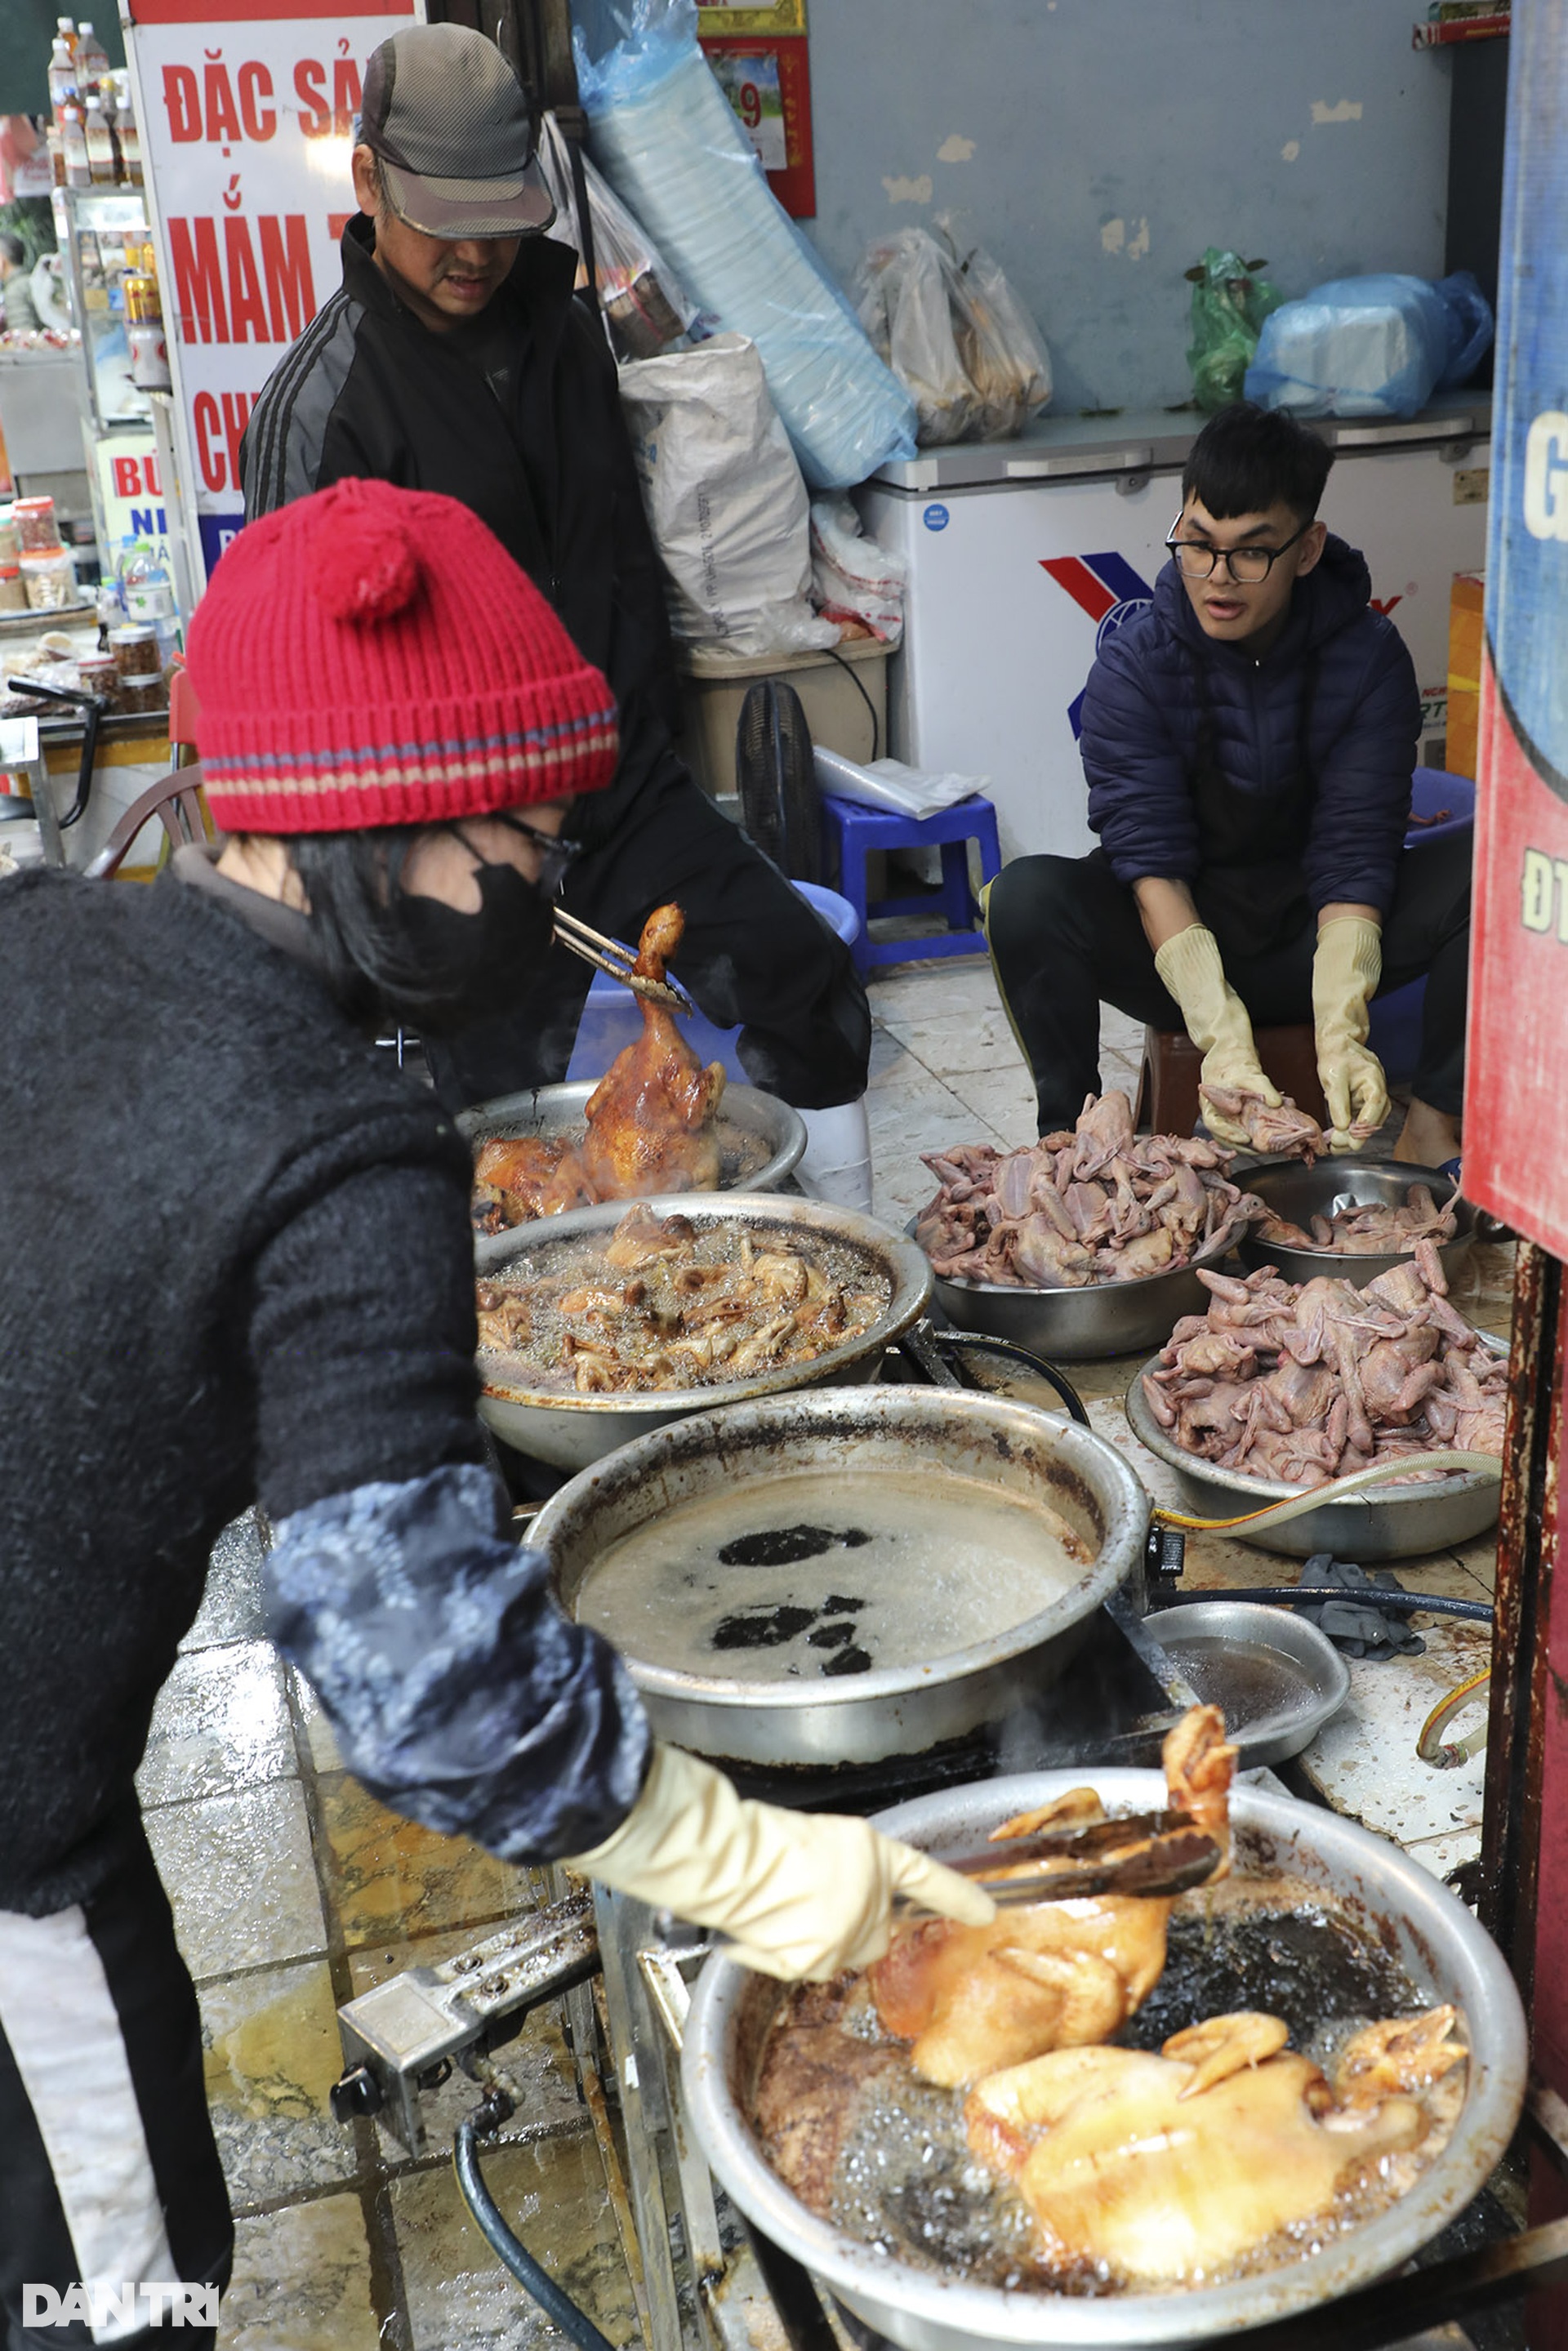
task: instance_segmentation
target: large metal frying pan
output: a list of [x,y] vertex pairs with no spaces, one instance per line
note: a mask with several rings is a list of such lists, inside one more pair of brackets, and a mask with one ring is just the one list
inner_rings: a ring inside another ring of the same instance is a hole
[[865,1523],[873,1521],[878,1474],[940,1481],[945,1472],[997,1488],[1062,1516],[1092,1553],[1078,1580],[1039,1614],[954,1654],[834,1679],[723,1679],[695,1658],[687,1672],[625,1656],[659,1734],[706,1755],[762,1766],[866,1763],[922,1751],[999,1719],[1027,1698],[1050,1708],[1050,1687],[1077,1654],[1099,1607],[1141,1562],[1148,1527],[1149,1499],[1134,1470],[1105,1439],[1025,1405],[977,1393],[873,1385],[810,1389],[709,1411],[643,1437],[585,1471],[549,1500],[534,1523],[530,1540],[550,1555],[558,1594],[569,1614],[588,1571],[607,1548],[684,1499],[732,1493],[742,1531],[747,1489],[790,1469],[828,1468],[842,1479],[846,1502]]
[[[818,2219],[781,2182],[763,2158],[748,2118],[763,2044],[784,1987],[716,1956],[699,1979],[685,2035],[684,2084],[686,2105],[710,2168],[736,2203],[767,2237],[801,2262],[865,2325],[907,2351],[983,2351],[995,2345],[1138,2347],[1207,2343],[1316,2306],[1394,2273],[1457,2216],[1481,2187],[1509,2145],[1526,2087],[1527,2034],[1520,1997],[1499,1951],[1457,1898],[1396,1847],[1332,1813],[1244,1787],[1231,1800],[1240,1870],[1255,1875],[1285,1869],[1317,1890],[1323,1904],[1382,1941],[1427,2000],[1458,2006],[1471,2052],[1465,2105],[1450,2142],[1406,2197],[1298,2262],[1259,2275],[1187,2293],[1082,2298],[1002,2290],[915,2269]],[[1148,1771],[1048,1771],[977,1784],[908,1802],[877,1817],[879,1827],[938,1853],[973,1849],[1002,1817],[1041,1804],[1088,1777],[1113,1810],[1149,1809],[1166,1801],[1163,1779]],[[1324,2311],[1322,2343],[1334,2342],[1332,2311]]]

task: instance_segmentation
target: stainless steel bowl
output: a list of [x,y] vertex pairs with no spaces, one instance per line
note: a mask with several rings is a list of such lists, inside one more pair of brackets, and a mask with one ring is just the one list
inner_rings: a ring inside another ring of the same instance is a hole
[[[481,1353],[480,1416],[508,1446],[556,1467],[574,1471],[668,1423],[727,1404],[758,1398],[809,1385],[859,1384],[875,1379],[887,1347],[927,1308],[932,1277],[923,1251],[870,1217],[835,1205],[776,1195],[686,1193],[658,1197],[646,1204],[657,1217],[680,1213],[696,1225],[744,1223],[761,1236],[812,1235],[858,1249],[893,1286],[888,1306],[862,1333],[824,1352],[809,1364],[780,1367],[744,1380],[688,1389],[582,1395],[526,1386],[505,1378],[495,1357]],[[545,1267],[552,1251],[573,1238],[613,1230],[632,1204],[618,1201],[528,1224],[498,1236],[480,1272],[500,1278],[511,1265]]]
[[[1526,2085],[1527,2032],[1519,1994],[1499,1950],[1454,1895],[1397,1848],[1328,1811],[1240,1785],[1231,1798],[1240,1873],[1286,1871],[1307,1883],[1325,1907],[1381,1943],[1429,2002],[1457,2005],[1471,2053],[1463,2109],[1449,2143],[1406,2197],[1298,2261],[1253,2277],[1176,2294],[1082,2297],[1004,2290],[914,2268],[817,2218],[785,2187],[763,2157],[749,2119],[763,2046],[784,1988],[719,1956],[708,1961],[696,1985],[685,2037],[683,2080],[686,2106],[705,2157],[730,2197],[764,2234],[804,2264],[867,2326],[909,2351],[984,2351],[991,2345],[1144,2346],[1228,2341],[1246,2328],[1320,2305],[1397,2271],[1462,2210],[1500,2161],[1517,2123]],[[1166,1802],[1163,1778],[1145,1770],[1040,1772],[946,1791],[878,1815],[877,1826],[939,1854],[972,1850],[1001,1818],[1044,1804],[1090,1778],[1110,1808],[1152,1809]],[[1333,2343],[1332,2313],[1326,2312],[1322,2342]]]
[[1145,1635],[1172,1658],[1201,1700],[1222,1707],[1228,1737],[1240,1748],[1240,1769],[1252,1770],[1300,1753],[1347,1700],[1352,1681],[1345,1659],[1322,1631],[1290,1610],[1216,1596],[1153,1611],[1143,1620]]
[[[494,1099],[462,1113],[455,1123],[476,1154],[486,1141],[532,1134],[580,1136],[585,1127],[586,1105],[599,1081],[556,1084]],[[806,1130],[799,1112],[776,1097],[747,1085],[730,1082],[726,1088],[717,1115],[721,1130],[727,1125],[767,1148],[768,1156],[755,1173],[733,1187],[750,1193],[775,1191],[793,1171],[805,1150]],[[521,1228],[476,1239],[476,1262],[483,1269],[506,1259],[508,1243]]]
[[795,1470],[828,1468],[843,1477],[846,1508],[874,1518],[877,1477],[978,1479],[1016,1498],[1043,1504],[1067,1520],[1092,1554],[1080,1577],[1045,1610],[985,1642],[919,1663],[829,1679],[734,1679],[648,1664],[622,1649],[660,1735],[706,1754],[767,1766],[862,1763],[924,1750],[998,1718],[1026,1697],[1048,1706],[1044,1693],[1078,1651],[1099,1605],[1143,1560],[1149,1500],[1136,1475],[1108,1441],[1022,1405],[973,1393],[894,1386],[841,1389],[824,1388],[709,1412],[643,1438],[574,1479],[544,1507],[529,1538],[550,1556],[560,1603],[571,1614],[581,1582],[605,1549],[679,1502],[733,1490]]
[[[1205,1311],[1209,1294],[1197,1277],[1198,1265],[1220,1266],[1231,1243],[1181,1268],[1134,1280],[1096,1284],[1079,1289],[1018,1287],[934,1275],[935,1295],[948,1321],[958,1329],[1007,1339],[1055,1361],[1091,1360],[1134,1353],[1165,1343],[1182,1316]],[[913,1236],[915,1220],[904,1228]]]
[[[1331,1216],[1337,1207],[1386,1203],[1402,1207],[1410,1184],[1427,1183],[1438,1205],[1446,1203],[1453,1186],[1440,1171],[1393,1162],[1363,1162],[1350,1155],[1320,1160],[1312,1168],[1294,1159],[1237,1164],[1231,1177],[1282,1217],[1308,1230],[1312,1215]],[[1303,1282],[1319,1276],[1339,1277],[1360,1288],[1380,1273],[1408,1260],[1408,1251],[1363,1255],[1320,1248],[1303,1249],[1266,1241],[1251,1228],[1238,1238],[1239,1254],[1249,1269],[1273,1264],[1289,1281]],[[1469,1202],[1454,1201],[1457,1227],[1453,1239],[1438,1248],[1449,1280],[1475,1246],[1477,1212]]]
[[[1466,1542],[1497,1522],[1500,1496],[1500,1479],[1483,1471],[1463,1471],[1426,1483],[1391,1483],[1362,1495],[1321,1505],[1285,1523],[1255,1532],[1238,1529],[1235,1539],[1270,1552],[1304,1559],[1321,1551],[1360,1562],[1431,1553]],[[1304,1488],[1219,1468],[1182,1449],[1156,1420],[1143,1392],[1142,1377],[1161,1366],[1157,1353],[1134,1373],[1125,1401],[1126,1416],[1137,1438],[1175,1471],[1186,1508],[1205,1517],[1230,1517],[1301,1494]],[[1506,1355],[1506,1343],[1480,1333],[1489,1348]]]

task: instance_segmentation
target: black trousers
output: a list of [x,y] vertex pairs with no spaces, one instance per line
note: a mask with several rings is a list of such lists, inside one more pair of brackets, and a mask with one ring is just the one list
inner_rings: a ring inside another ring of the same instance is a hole
[[[801,1109],[819,1109],[858,1100],[866,1089],[871,1038],[871,1010],[848,948],[685,771],[673,765],[638,789],[607,840],[580,855],[568,873],[561,902],[565,909],[601,931],[633,943],[653,908],[674,900],[685,914],[685,936],[674,970],[706,1016],[717,1027],[739,1026],[738,1056],[752,1082]],[[427,1041],[427,1058],[442,1097],[452,1109],[563,1078],[569,1064],[592,970],[557,945],[541,978],[523,1001],[449,1040]]]
[[[1037,1085],[1040,1134],[1072,1126],[1087,1093],[1099,1092],[1099,1020],[1103,999],[1134,1019],[1171,1030],[1185,1027],[1179,1008],[1160,981],[1132,890],[1117,881],[1103,851],[1080,860],[1041,855],[1018,859],[1004,868],[988,893],[986,926],[998,984]],[[1457,1118],[1462,1107],[1472,841],[1469,831],[1411,843],[1403,853],[1394,901],[1384,924],[1381,994],[1427,976],[1421,1050],[1412,1091],[1433,1108]],[[1226,973],[1258,1028],[1311,1021],[1315,925],[1310,922],[1260,953],[1243,954],[1215,926]]]
[[[171,1909],[139,1823],[122,1862],[101,1891],[85,1905],[42,1918],[0,1912],[0,2343],[9,2351],[92,2343],[89,2324],[24,2323],[28,2305],[40,2323],[71,2288],[95,2285],[118,2297],[136,2286],[227,2286],[234,2242],[228,2199],[206,2105],[197,1997],[175,1944]],[[162,2325],[147,2325],[115,2339],[121,2349],[173,2344],[210,2351],[216,2329],[192,2323],[170,2332],[166,2291]]]

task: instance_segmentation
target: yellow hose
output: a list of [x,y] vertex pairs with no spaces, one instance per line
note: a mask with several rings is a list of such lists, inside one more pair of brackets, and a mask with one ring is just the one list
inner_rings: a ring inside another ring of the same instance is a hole
[[1472,1696],[1490,1682],[1490,1667],[1475,1674],[1448,1693],[1429,1713],[1417,1737],[1416,1750],[1419,1759],[1437,1768],[1453,1768],[1472,1757],[1486,1742],[1488,1726],[1484,1725],[1466,1740],[1452,1744],[1441,1743],[1438,1735],[1450,1717]]
[[[1214,1518],[1182,1513],[1156,1505],[1154,1513],[1156,1523],[1195,1531],[1222,1531],[1240,1527],[1282,1524],[1308,1511],[1359,1495],[1364,1489],[1382,1483],[1410,1482],[1411,1468],[1448,1471],[1485,1470],[1500,1479],[1501,1462],[1498,1456],[1468,1449],[1448,1448],[1383,1463],[1234,1517]],[[1195,1472],[1203,1465],[1195,1458]]]

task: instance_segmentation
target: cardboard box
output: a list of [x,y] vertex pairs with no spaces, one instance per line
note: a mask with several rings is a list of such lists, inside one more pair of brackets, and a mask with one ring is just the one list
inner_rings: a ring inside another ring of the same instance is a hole
[[1446,769],[1472,779],[1477,777],[1479,712],[1484,622],[1485,574],[1480,572],[1453,574],[1450,600]]
[[715,799],[729,801],[737,791],[735,766],[737,728],[746,692],[758,680],[777,676],[799,694],[812,742],[862,764],[887,753],[886,664],[893,648],[874,639],[851,639],[831,652],[740,660],[706,648],[685,648],[681,656],[684,726],[680,747],[700,786]]

